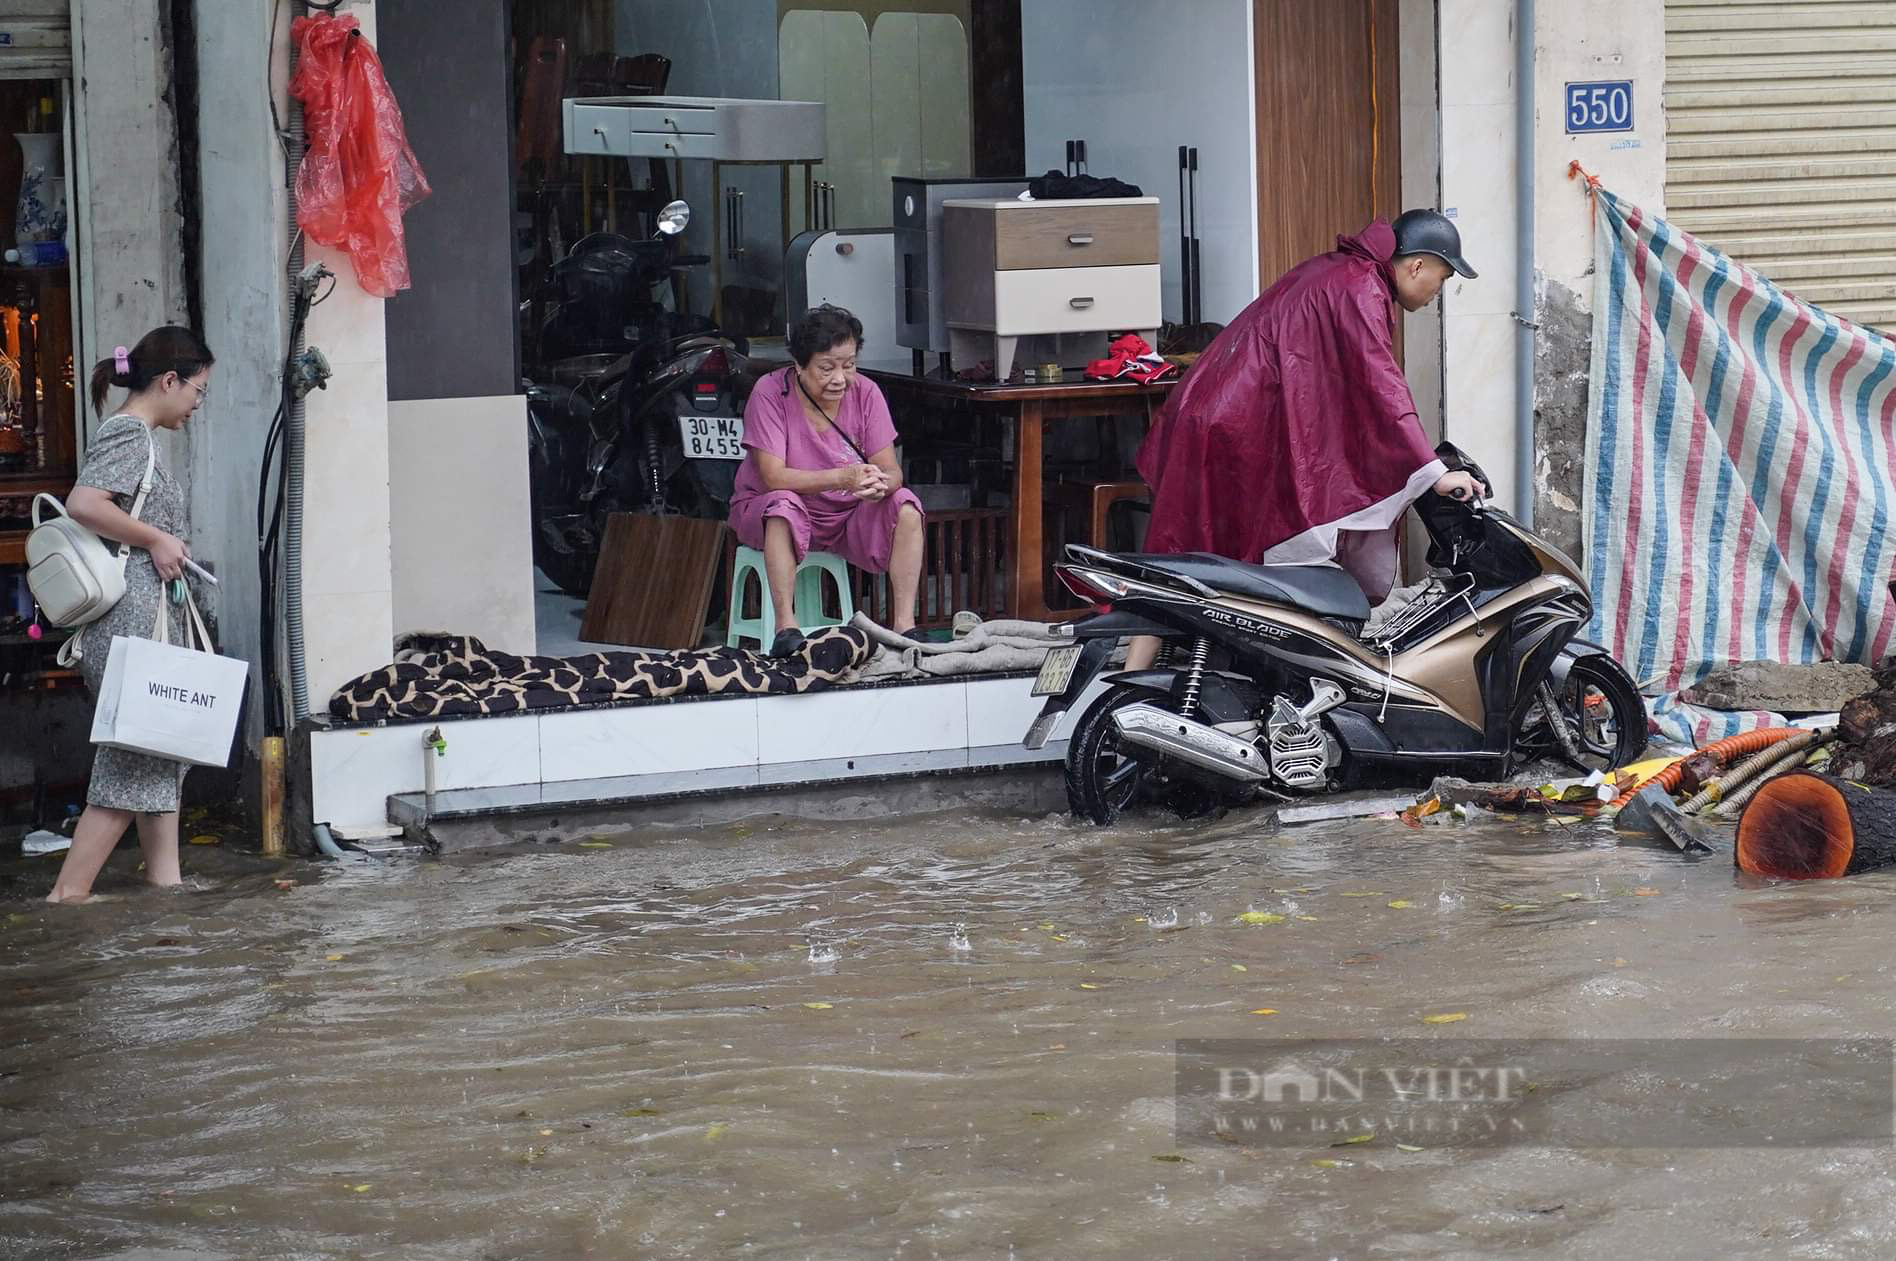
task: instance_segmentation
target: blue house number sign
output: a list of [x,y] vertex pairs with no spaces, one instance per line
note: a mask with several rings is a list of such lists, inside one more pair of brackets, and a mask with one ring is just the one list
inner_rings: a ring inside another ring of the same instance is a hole
[[1632,131],[1634,121],[1633,86],[1631,81],[1599,81],[1595,82],[1569,82],[1565,84],[1566,133],[1570,134]]

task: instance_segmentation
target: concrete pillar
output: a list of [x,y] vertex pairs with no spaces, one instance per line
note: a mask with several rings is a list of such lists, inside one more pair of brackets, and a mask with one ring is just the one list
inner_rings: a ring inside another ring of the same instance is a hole
[[[1536,419],[1535,526],[1577,558],[1582,550],[1580,521],[1592,330],[1594,241],[1588,200],[1580,184],[1567,178],[1568,163],[1577,159],[1616,192],[1652,214],[1664,214],[1665,124],[1662,104],[1665,75],[1664,6],[1633,0],[1577,0],[1537,6],[1536,57],[1536,256],[1538,268],[1535,379]],[[1635,129],[1627,133],[1565,134],[1564,83],[1628,79],[1634,83]]]
[[[287,10],[279,22],[277,56],[271,56],[269,6],[240,6],[198,26],[199,108],[197,123],[204,265],[202,269],[203,334],[218,357],[211,400],[193,422],[191,449],[193,552],[218,573],[219,631],[225,653],[258,664],[262,653],[255,512],[262,449],[276,404],[285,322],[285,155],[272,129],[269,92],[272,78],[261,70],[273,65],[280,99],[288,37]],[[253,690],[253,704],[261,705],[261,688]]]
[[[1664,176],[1664,6],[1639,0],[1571,0],[1537,5],[1535,135],[1536,379],[1535,527],[1577,556],[1591,338],[1593,245],[1587,200],[1565,171],[1575,157],[1650,212],[1662,211]],[[1469,259],[1482,272],[1479,281],[1451,281],[1445,296],[1445,431],[1486,466],[1503,506],[1515,503],[1515,390],[1513,354],[1516,86],[1513,81],[1515,4],[1510,0],[1440,0],[1442,207],[1457,218]],[[1636,131],[1568,137],[1562,105],[1565,82],[1633,79]]]
[[[152,327],[183,320],[187,307],[184,288],[177,121],[171,103],[171,57],[167,7],[144,0],[73,0],[76,143],[68,185],[81,191],[73,202],[72,232],[79,259],[75,376],[83,383],[96,359],[109,355],[116,344],[130,345]],[[165,436],[167,463],[190,499],[190,436]]]
[[1438,0],[1441,42],[1441,208],[1460,228],[1465,255],[1480,274],[1475,281],[1452,276],[1442,296],[1444,335],[1444,434],[1481,463],[1491,477],[1499,504],[1514,504],[1514,412],[1515,198],[1514,158],[1513,0]]
[[[1419,207],[1439,208],[1441,184],[1436,0],[1399,0],[1400,61],[1401,199],[1403,209]],[[1421,311],[1403,314],[1404,371],[1412,389],[1422,427],[1433,443],[1442,436],[1442,309],[1438,303]]]
[[[327,388],[308,397],[303,562],[303,601],[310,707],[324,713],[329,695],[343,682],[389,662],[393,640],[388,380],[383,300],[366,294],[356,280],[352,263],[339,251],[310,244],[306,257],[323,262],[338,276],[333,294],[311,313],[306,341],[324,351],[335,373]],[[345,10],[359,19],[366,39],[375,40],[375,5],[355,2]]]

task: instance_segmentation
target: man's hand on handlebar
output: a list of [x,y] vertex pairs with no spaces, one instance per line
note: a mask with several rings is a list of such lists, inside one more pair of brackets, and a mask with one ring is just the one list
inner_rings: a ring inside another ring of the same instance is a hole
[[1460,502],[1467,503],[1478,500],[1483,489],[1480,481],[1473,474],[1463,471],[1452,471],[1445,474],[1433,484],[1432,489],[1435,494]]

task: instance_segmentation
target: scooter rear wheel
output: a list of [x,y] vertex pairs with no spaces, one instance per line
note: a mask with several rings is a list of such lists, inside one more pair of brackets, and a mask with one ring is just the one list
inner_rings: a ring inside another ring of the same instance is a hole
[[1103,827],[1112,824],[1135,799],[1155,768],[1152,761],[1135,759],[1124,746],[1112,718],[1118,710],[1143,701],[1167,703],[1150,692],[1121,685],[1109,689],[1081,714],[1070,737],[1065,768],[1065,783],[1069,805],[1073,813]]
[[1071,812],[1104,827],[1111,824],[1143,794],[1184,821],[1220,814],[1228,806],[1242,804],[1254,799],[1251,790],[1235,787],[1223,792],[1191,778],[1168,774],[1165,759],[1146,752],[1136,758],[1123,748],[1111,715],[1126,705],[1143,702],[1171,710],[1171,699],[1149,691],[1121,686],[1107,692],[1080,716],[1070,740],[1064,778]]

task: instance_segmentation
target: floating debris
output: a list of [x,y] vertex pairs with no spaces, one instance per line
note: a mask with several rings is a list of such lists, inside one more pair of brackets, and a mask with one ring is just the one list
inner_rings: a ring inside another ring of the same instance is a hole
[[1277,821],[1284,824],[1297,824],[1354,819],[1378,815],[1399,813],[1413,806],[1416,800],[1411,796],[1380,797],[1307,806],[1282,807],[1277,813]]

